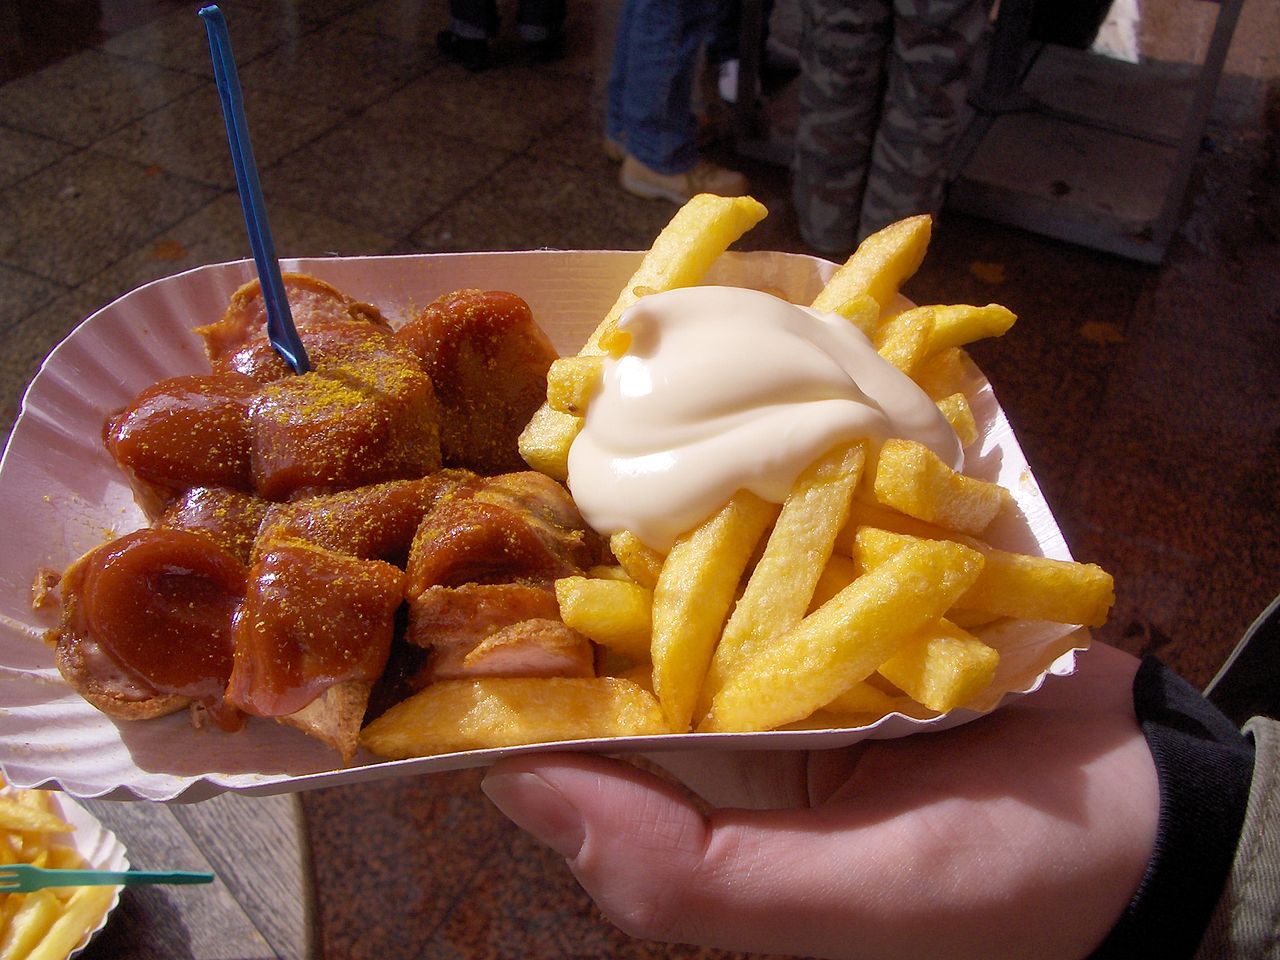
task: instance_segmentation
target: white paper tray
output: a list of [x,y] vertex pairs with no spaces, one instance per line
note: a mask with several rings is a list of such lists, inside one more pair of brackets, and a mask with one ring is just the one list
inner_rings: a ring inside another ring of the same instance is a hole
[[[55,785],[75,796],[197,801],[227,790],[268,794],[489,764],[502,755],[555,748],[548,744],[385,762],[363,752],[345,769],[333,752],[293,729],[256,719],[238,734],[192,729],[184,713],[145,722],[116,722],[88,705],[60,678],[43,637],[56,623],[56,613],[31,609],[31,587],[39,568],[59,570],[86,550],[146,523],[125,480],[100,443],[104,419],[157,379],[208,370],[200,343],[190,329],[219,318],[232,291],[255,276],[251,261],[205,266],[137,289],[92,315],[52,352],[28,390],[0,467],[0,525],[5,545],[0,554],[0,771],[15,786]],[[378,304],[395,323],[445,292],[466,287],[511,290],[529,301],[535,317],[562,353],[574,352],[610,306],[641,260],[640,252],[529,252],[287,260],[282,269],[310,273],[363,300]],[[833,731],[780,731],[758,734],[704,734],[574,742],[573,749],[614,752],[678,749],[818,749],[954,726],[995,708],[1003,698],[1032,692],[1049,676],[1072,673],[1075,651],[1088,645],[1087,633],[1067,625],[1006,622],[979,635],[1002,651],[1001,664],[990,695],[982,703],[928,722],[892,714],[871,727]],[[982,381],[972,403],[983,436],[968,452],[968,473],[1006,485],[1016,499],[1017,515],[1003,516],[986,535],[995,546],[1069,560],[1068,550],[989,385]],[[808,303],[835,267],[811,256],[731,252],[719,260],[706,282],[759,287]]]
[[[54,794],[54,813],[75,829],[70,834],[53,836],[52,841],[55,845],[73,847],[83,859],[89,868],[116,871],[128,870],[130,866],[124,845],[115,834],[104,827],[89,811],[64,794]],[[79,955],[91,940],[104,928],[111,913],[119,904],[121,888],[117,888],[100,923],[90,931],[84,942],[70,953],[69,959]],[[17,788],[11,785],[0,789],[0,795],[13,794]]]

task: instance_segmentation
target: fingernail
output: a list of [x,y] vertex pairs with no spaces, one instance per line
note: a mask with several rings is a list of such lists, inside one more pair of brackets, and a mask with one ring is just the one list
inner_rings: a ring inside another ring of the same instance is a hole
[[503,814],[565,859],[572,859],[577,856],[585,839],[585,824],[579,811],[550,783],[533,773],[504,773],[487,775],[481,784],[481,789]]

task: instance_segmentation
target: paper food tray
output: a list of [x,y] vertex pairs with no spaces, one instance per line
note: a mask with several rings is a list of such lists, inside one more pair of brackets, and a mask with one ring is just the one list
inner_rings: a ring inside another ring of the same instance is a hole
[[[122,871],[130,869],[125,846],[114,833],[107,829],[86,809],[64,794],[55,794],[53,798],[54,813],[75,829],[70,834],[53,836],[50,841],[57,846],[72,846],[91,869]],[[111,913],[119,904],[121,889],[117,887],[102,919],[88,934],[84,941],[70,953],[69,960],[79,955],[93,938],[104,928]],[[17,788],[11,785],[0,789],[0,795],[13,794]]]
[[[74,796],[196,801],[224,791],[269,794],[490,764],[499,756],[556,748],[548,744],[386,762],[363,751],[345,768],[336,754],[299,731],[255,718],[240,733],[192,729],[185,712],[146,722],[117,722],[87,704],[61,679],[43,637],[56,623],[56,610],[32,611],[32,585],[39,569],[60,570],[88,549],[146,524],[125,479],[100,442],[105,417],[124,408],[141,389],[164,377],[208,371],[201,343],[190,329],[220,317],[233,291],[256,275],[251,260],[206,266],[145,285],[94,313],[51,353],[29,388],[0,466],[0,521],[5,543],[0,559],[0,771],[15,786],[55,785]],[[285,260],[282,269],[310,273],[356,298],[377,304],[395,324],[445,292],[470,286],[519,293],[561,353],[575,353],[640,263],[642,252],[527,252]],[[1068,625],[1007,621],[976,633],[1002,653],[996,680],[982,702],[928,722],[894,714],[869,727],[831,731],[780,731],[750,734],[709,734],[575,741],[572,749],[614,752],[683,749],[819,749],[955,726],[1039,687],[1048,675],[1072,673],[1076,651],[1088,645],[1087,632]],[[967,473],[1007,486],[1019,509],[1004,512],[985,536],[997,547],[1063,559],[1071,556],[989,384],[980,380],[971,401],[982,437],[967,450]],[[814,257],[774,253],[729,253],[720,258],[705,282],[762,288],[804,304],[814,297],[836,266]]]

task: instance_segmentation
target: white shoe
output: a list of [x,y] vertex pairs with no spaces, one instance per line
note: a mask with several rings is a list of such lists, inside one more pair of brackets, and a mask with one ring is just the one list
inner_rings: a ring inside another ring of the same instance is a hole
[[647,199],[665,199],[677,204],[683,204],[697,194],[706,193],[722,196],[743,196],[749,194],[749,184],[744,174],[701,160],[690,171],[672,175],[665,175],[651,169],[628,154],[623,161],[618,180],[625,191]]

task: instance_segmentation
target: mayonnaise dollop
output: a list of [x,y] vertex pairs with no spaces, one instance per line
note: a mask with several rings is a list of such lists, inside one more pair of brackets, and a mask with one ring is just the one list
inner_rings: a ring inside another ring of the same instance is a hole
[[606,361],[602,384],[590,401],[582,430],[570,447],[568,484],[579,509],[592,528],[607,534],[629,529],[650,547],[663,552],[744,488],[773,503],[782,503],[800,472],[837,444],[866,438],[875,449],[890,436],[920,441],[956,470],[964,463],[959,439],[929,397],[907,376],[881,358],[865,335],[843,317],[821,314],[756,290],[704,285],[644,296],[623,314],[618,325],[632,336],[624,356]]

